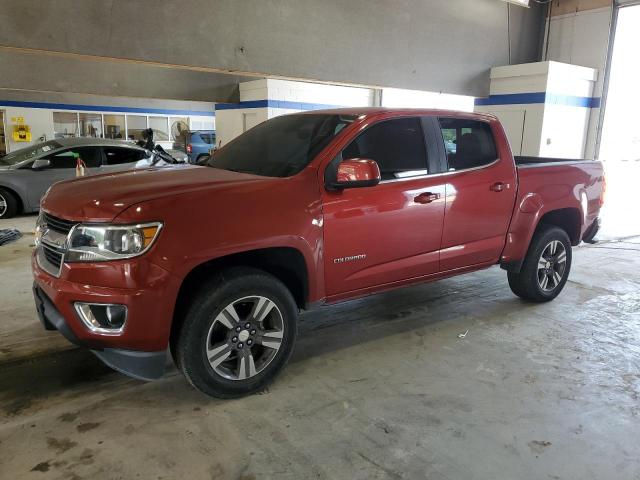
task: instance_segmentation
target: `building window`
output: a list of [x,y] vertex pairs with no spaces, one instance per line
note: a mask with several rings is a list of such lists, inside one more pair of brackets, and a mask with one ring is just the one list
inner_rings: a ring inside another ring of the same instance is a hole
[[192,131],[209,130],[215,130],[215,121],[214,117],[198,116],[191,116],[190,119],[190,128]]
[[53,112],[54,132],[54,138],[72,138],[78,136],[78,114],[69,112]]
[[149,119],[149,128],[153,129],[155,142],[162,141],[169,141],[168,121],[168,117],[150,116]]
[[137,141],[142,140],[142,133],[147,127],[147,116],[131,115],[127,115],[127,139]]
[[102,115],[93,113],[79,113],[80,136],[85,137],[101,138],[103,136],[102,123]]
[[104,115],[105,138],[116,139],[125,139],[125,119],[124,115]]

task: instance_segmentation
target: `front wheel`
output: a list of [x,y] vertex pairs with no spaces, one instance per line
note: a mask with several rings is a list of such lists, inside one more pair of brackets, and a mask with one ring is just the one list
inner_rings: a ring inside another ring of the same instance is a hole
[[259,270],[244,268],[234,268],[224,272],[201,289],[189,308],[175,345],[176,363],[193,386],[212,397],[231,398],[257,392],[265,388],[275,377],[288,361],[295,341],[297,326],[297,307],[289,290],[276,278]]
[[553,300],[562,290],[567,281],[571,266],[572,255],[571,244],[567,233],[558,227],[550,226],[542,226],[533,237],[530,247],[520,272],[508,272],[509,286],[514,293],[523,299],[535,302],[545,302]]
[[15,196],[11,192],[4,189],[0,188],[0,219],[6,219],[11,218],[18,213],[18,202]]

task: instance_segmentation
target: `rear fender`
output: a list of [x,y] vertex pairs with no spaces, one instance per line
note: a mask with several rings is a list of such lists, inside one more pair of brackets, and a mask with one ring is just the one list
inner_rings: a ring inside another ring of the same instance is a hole
[[[576,200],[569,202],[571,206],[566,206],[566,198],[563,205],[545,204],[541,196],[536,193],[528,193],[519,203],[515,211],[511,227],[507,235],[506,243],[500,261],[501,267],[508,271],[519,272],[528,250],[534,234],[541,223],[548,219],[550,224],[557,225],[566,230],[574,246],[580,242],[584,227],[584,215],[580,202]],[[580,192],[576,197],[581,198],[584,194]]]

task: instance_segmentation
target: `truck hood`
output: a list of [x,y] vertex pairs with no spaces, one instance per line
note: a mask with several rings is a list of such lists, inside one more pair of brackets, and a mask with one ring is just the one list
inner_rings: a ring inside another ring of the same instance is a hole
[[42,207],[47,213],[69,220],[83,222],[105,222],[113,220],[116,216],[130,206],[149,200],[201,190],[232,188],[249,183],[273,180],[269,178],[207,167],[189,166],[177,166],[142,169],[85,177],[61,182],[54,185],[43,198]]

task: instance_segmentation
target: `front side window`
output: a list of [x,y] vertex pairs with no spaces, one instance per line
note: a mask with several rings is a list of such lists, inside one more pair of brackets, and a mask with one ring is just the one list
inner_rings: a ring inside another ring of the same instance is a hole
[[439,121],[447,157],[449,170],[454,171],[485,166],[497,160],[497,152],[490,125],[486,122],[456,118],[440,118]]
[[322,114],[292,114],[273,118],[252,128],[215,153],[208,162],[208,166],[233,171],[271,177],[289,177],[299,172],[309,164],[317,154],[335,138],[341,130],[355,120],[356,116],[348,115]]
[[100,166],[100,149],[97,147],[78,147],[58,152],[46,157],[51,163],[51,168],[57,169],[74,168],[77,166],[77,161],[75,155],[76,153],[82,161],[83,160],[87,168],[94,168]]
[[421,121],[418,117],[388,120],[375,124],[366,130],[350,143],[342,152],[342,159],[363,158],[376,161],[380,169],[382,180],[401,178],[427,174],[427,155]]
[[105,155],[105,161],[106,165],[117,165],[129,163],[134,163],[145,157],[145,152],[143,151],[131,148],[108,147],[104,149]]

